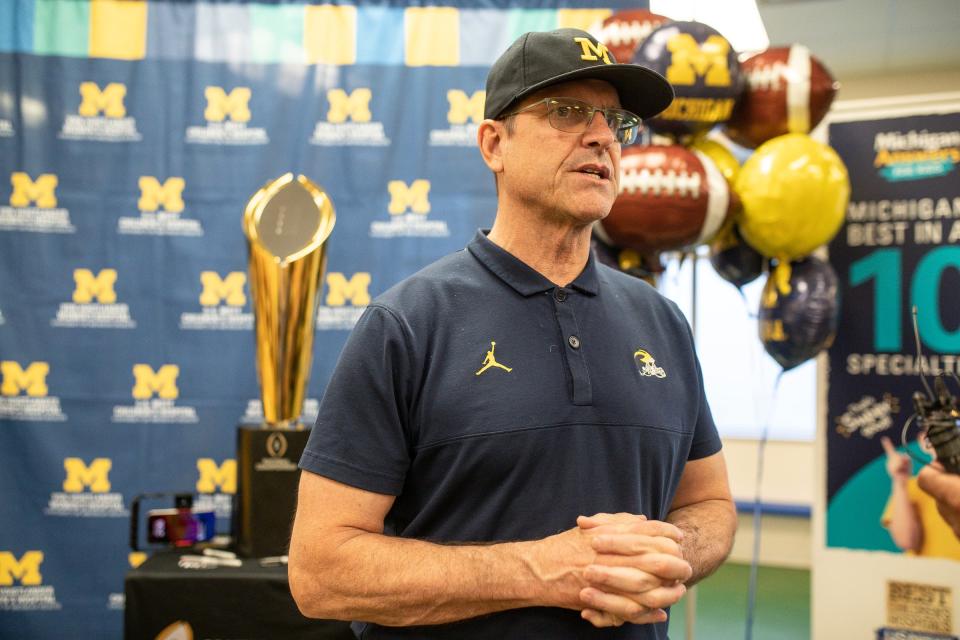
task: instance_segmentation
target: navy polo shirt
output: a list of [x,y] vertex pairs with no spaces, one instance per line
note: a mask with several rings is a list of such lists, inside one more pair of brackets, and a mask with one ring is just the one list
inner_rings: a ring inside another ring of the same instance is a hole
[[[386,534],[442,542],[485,542],[539,539],[576,526],[576,516],[601,512],[631,512],[662,520],[666,517],[686,461],[714,454],[722,447],[706,401],[691,332],[679,309],[646,283],[597,263],[592,256],[581,274],[570,285],[560,288],[479,233],[466,249],[439,260],[376,298],[363,314],[342,351],[300,464],[304,469],[365,490],[397,496],[385,522]],[[666,624],[596,630],[575,611],[544,607],[513,610],[447,625],[401,628],[354,624],[362,638],[666,638]]]

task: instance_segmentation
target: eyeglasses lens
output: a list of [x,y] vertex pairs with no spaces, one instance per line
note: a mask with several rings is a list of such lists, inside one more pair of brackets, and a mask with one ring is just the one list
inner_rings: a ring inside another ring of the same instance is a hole
[[608,126],[620,144],[631,144],[636,140],[640,127],[640,119],[628,111],[612,108],[605,109],[596,107],[580,101],[568,100],[549,99],[547,103],[548,115],[548,121],[553,127],[559,130],[576,133],[584,131],[589,125],[598,110],[602,113]]

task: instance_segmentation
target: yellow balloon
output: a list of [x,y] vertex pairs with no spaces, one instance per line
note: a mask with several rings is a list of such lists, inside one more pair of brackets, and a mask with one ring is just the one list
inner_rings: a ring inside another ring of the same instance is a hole
[[725,179],[733,186],[740,171],[740,164],[730,150],[722,144],[714,140],[706,138],[699,138],[690,144],[690,149],[702,152],[714,162]]
[[795,133],[773,138],[760,146],[741,168],[735,187],[743,206],[740,229],[747,242],[765,256],[785,261],[803,257],[830,240],[837,233],[844,219],[850,193],[849,179],[846,167],[833,149],[803,134]]

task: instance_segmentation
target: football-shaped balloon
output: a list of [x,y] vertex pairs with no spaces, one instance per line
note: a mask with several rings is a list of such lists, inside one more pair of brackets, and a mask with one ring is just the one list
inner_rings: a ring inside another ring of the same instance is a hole
[[621,160],[619,195],[610,213],[601,223],[603,231],[614,245],[641,252],[675,250],[709,241],[721,227],[730,211],[730,187],[714,163],[702,153],[693,152],[679,145],[652,145],[625,147]]
[[693,150],[702,152],[710,158],[720,170],[725,179],[732,185],[735,183],[740,170],[740,164],[737,159],[729,149],[717,141],[706,138],[698,138],[691,143],[688,148]]
[[840,86],[823,64],[804,46],[795,44],[789,47],[774,47],[754,55],[741,64],[741,73],[745,81],[745,90],[725,127],[726,135],[740,145],[753,148],[777,136],[789,133],[809,133],[827,113]]
[[630,62],[639,44],[657,27],[670,20],[666,17],[643,9],[631,10],[619,11],[604,19],[598,27],[592,30],[593,35],[608,48],[619,62]]
[[634,55],[633,62],[652,69],[665,77],[675,89],[675,99],[667,109],[648,122],[654,131],[680,138],[704,133],[717,124],[725,122],[729,119],[742,88],[740,65],[736,52],[727,39],[711,27],[698,22],[675,21],[663,24],[652,32],[641,44]]

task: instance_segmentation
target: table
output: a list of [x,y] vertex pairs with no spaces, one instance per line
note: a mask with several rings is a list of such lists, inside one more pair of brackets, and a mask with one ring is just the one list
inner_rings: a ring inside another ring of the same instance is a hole
[[124,637],[128,640],[159,640],[158,635],[165,631],[162,640],[178,640],[215,638],[219,640],[245,640],[295,638],[323,640],[355,640],[347,622],[308,619],[300,614],[291,596],[285,566],[263,567],[255,559],[243,559],[241,567],[220,567],[212,569],[182,569],[177,565],[181,552],[162,551],[153,555],[139,567],[130,571],[125,578],[125,608]]

